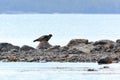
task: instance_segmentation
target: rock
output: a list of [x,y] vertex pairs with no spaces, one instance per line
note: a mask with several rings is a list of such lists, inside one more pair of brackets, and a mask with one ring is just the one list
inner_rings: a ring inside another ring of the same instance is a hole
[[86,53],[75,48],[71,49],[70,48],[68,52],[70,53],[68,54],[86,54]]
[[113,61],[118,61],[118,58],[107,57],[103,57],[105,58],[102,58],[98,60],[98,64],[109,64],[115,62]]
[[[75,39],[70,41],[68,45],[62,47],[58,45],[54,46],[49,46],[51,44],[49,44],[47,39],[43,41],[41,39],[40,42],[39,49],[35,49],[32,47],[25,45],[21,47],[21,48],[8,43],[0,43],[0,61],[19,62],[43,62],[41,61],[50,62],[94,62],[98,61],[98,64],[108,64],[120,61],[120,45],[119,40],[115,42],[108,40],[102,40],[94,42],[88,42],[88,40],[86,39]],[[107,57],[101,58],[104,56],[109,56]],[[47,46],[45,45],[49,45]],[[94,53],[96,54],[93,54]]]
[[14,49],[19,50],[21,48],[19,46],[15,46],[9,43],[0,43],[0,51],[4,52],[5,51],[11,51],[9,50]]
[[67,45],[69,47],[77,45],[82,43],[87,44],[88,44],[88,40],[86,39],[74,39],[70,41]]
[[116,44],[114,41],[108,40],[100,40],[93,43],[94,48],[89,52],[94,53],[99,53],[97,52],[101,53],[108,52],[113,52]]
[[89,43],[87,39],[74,39],[70,41],[67,46],[69,49],[69,50],[73,49],[77,48],[76,49],[85,53],[90,53],[90,52],[94,47],[92,43],[93,42]]
[[66,51],[70,49],[68,48],[70,47],[65,46],[61,47],[62,52],[63,51]]
[[92,44],[95,46],[99,45],[100,47],[100,45],[105,47],[106,48],[114,48],[115,42],[110,40],[99,40],[101,41],[97,41],[94,43]]
[[19,60],[15,57],[9,57],[8,60],[8,62],[15,62]]
[[80,57],[78,55],[74,54],[70,54],[67,58],[67,61],[72,62],[79,62],[80,61]]
[[86,71],[98,71],[94,69],[93,69],[89,69]]
[[115,53],[119,53],[120,51],[120,39],[118,39],[117,41],[116,39],[116,44],[114,50]]
[[109,69],[111,67],[107,66],[104,66],[102,67],[98,69]]
[[35,61],[33,57],[27,57],[26,61],[27,59],[27,62],[31,62]]
[[96,41],[93,45],[103,45],[111,43],[116,43],[114,41],[108,40],[98,40],[100,41]]
[[14,52],[18,52],[18,50],[16,49],[12,49],[9,51]]
[[8,62],[8,59],[2,59],[1,62]]
[[53,46],[47,49],[47,51],[51,52],[52,51],[56,51],[57,52],[61,51],[60,47],[61,49],[60,45],[55,45],[57,46]]
[[76,49],[85,53],[90,53],[90,51],[95,47],[91,44],[80,44],[78,45],[69,47],[69,50],[74,49]]
[[106,68],[104,69],[109,68],[109,66],[105,66],[102,68]]
[[117,38],[116,43],[120,43],[120,39],[118,39]]
[[21,51],[25,51],[34,50],[34,48],[26,45],[23,45],[20,49]]

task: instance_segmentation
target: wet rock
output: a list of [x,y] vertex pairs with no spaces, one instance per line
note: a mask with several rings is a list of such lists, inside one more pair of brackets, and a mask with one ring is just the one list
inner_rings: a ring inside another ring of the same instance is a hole
[[98,60],[98,64],[109,64],[114,62],[112,61],[117,61],[117,58],[107,57],[103,57],[105,58],[102,58]]
[[98,71],[94,69],[93,69],[89,69],[86,71]]
[[109,68],[109,66],[105,66],[102,68],[106,68],[104,69]]
[[21,51],[25,51],[34,50],[34,48],[26,45],[22,46],[20,49]]
[[111,67],[107,66],[104,66],[102,67],[98,69],[109,69]]

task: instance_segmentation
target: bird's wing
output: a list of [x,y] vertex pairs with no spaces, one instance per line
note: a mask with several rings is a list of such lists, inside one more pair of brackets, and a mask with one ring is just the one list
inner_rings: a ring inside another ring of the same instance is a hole
[[48,38],[48,35],[44,35],[40,37],[37,39],[40,41],[42,41],[46,39],[47,36]]

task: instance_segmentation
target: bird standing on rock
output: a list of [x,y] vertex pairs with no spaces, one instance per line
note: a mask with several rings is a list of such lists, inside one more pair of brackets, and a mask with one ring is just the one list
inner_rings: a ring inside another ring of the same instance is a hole
[[39,41],[40,42],[38,46],[36,47],[39,49],[46,49],[50,47],[52,47],[52,45],[47,42],[51,39],[52,35],[53,34],[48,34],[50,35],[44,35],[40,37],[39,38],[34,40],[33,42]]

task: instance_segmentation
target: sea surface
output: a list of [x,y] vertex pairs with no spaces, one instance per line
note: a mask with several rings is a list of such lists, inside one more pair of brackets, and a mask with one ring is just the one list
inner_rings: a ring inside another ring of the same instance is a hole
[[[44,63],[26,62],[0,62],[0,79],[3,80],[120,80],[120,71],[119,66],[120,68],[120,63],[116,63],[104,65],[99,65],[96,63],[70,63],[66,62],[68,63],[51,62]],[[93,71],[88,71],[88,69],[93,69]],[[105,67],[107,68],[104,68]]]
[[120,38],[120,15],[118,14],[0,14],[0,43],[3,42],[8,42],[18,46],[27,45],[31,46],[36,47],[38,43],[33,43],[33,40],[43,35],[49,34],[53,34],[53,36],[49,42],[53,45],[59,45],[63,46],[67,44],[71,39],[89,39],[89,41],[95,41],[103,39],[106,39],[115,40]]

